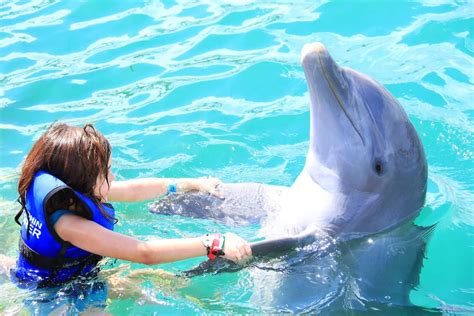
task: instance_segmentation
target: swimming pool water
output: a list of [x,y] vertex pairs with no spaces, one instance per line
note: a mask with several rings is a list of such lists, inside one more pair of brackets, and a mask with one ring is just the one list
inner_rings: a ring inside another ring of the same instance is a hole
[[[416,306],[466,314],[474,312],[474,167],[473,163],[474,75],[474,4],[470,1],[421,0],[417,1],[161,1],[33,1],[0,1],[0,254],[16,257],[19,227],[12,220],[18,209],[16,186],[21,162],[34,142],[50,123],[58,120],[73,124],[94,123],[112,142],[114,171],[119,179],[143,176],[182,177],[217,176],[228,183],[249,181],[290,186],[303,167],[308,143],[309,99],[299,56],[303,44],[318,41],[324,43],[338,63],[365,73],[385,85],[405,109],[423,141],[429,166],[427,204],[416,221],[420,225],[438,224],[427,248],[418,286],[409,296]],[[252,300],[252,294],[257,288],[248,268],[235,273],[202,276],[185,282],[145,282],[141,299],[109,300],[105,311],[115,314],[182,313],[254,313],[273,310]],[[158,216],[148,213],[146,203],[117,204],[119,215],[118,231],[140,238],[193,236],[210,231],[233,231],[249,239],[253,239],[259,227],[228,227],[205,220]],[[7,280],[0,279],[0,313],[15,313],[23,310],[22,301],[33,294],[19,291]],[[201,261],[197,259],[158,267],[174,273],[194,266]],[[409,313],[411,309],[402,309],[395,313]],[[132,269],[143,268],[132,263]]]

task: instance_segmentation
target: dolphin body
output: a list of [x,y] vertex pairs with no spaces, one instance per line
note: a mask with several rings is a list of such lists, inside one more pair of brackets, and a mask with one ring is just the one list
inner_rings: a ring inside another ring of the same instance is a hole
[[[383,86],[369,77],[354,70],[338,66],[322,43],[304,45],[301,60],[309,90],[310,102],[310,143],[304,168],[290,188],[253,183],[225,184],[220,187],[225,199],[203,194],[172,195],[149,205],[150,212],[216,219],[230,225],[260,224],[262,236],[274,239],[273,246],[288,244],[286,237],[316,231],[313,246],[321,245],[321,240],[328,240],[321,234],[337,240],[336,251],[330,256],[317,254],[320,249],[306,249],[293,255],[302,259],[300,263],[287,266],[284,273],[259,273],[260,284],[274,284],[278,289],[274,291],[260,291],[258,302],[267,302],[282,311],[313,311],[322,307],[348,305],[353,308],[368,302],[388,303],[400,305],[409,305],[408,291],[417,285],[427,238],[434,227],[423,229],[412,224],[411,220],[418,215],[424,204],[427,185],[427,164],[422,144],[417,133],[400,104]],[[330,265],[339,271],[325,271],[330,281],[321,282],[317,278],[308,283],[308,276],[325,274],[319,268]],[[342,271],[349,271],[344,280],[338,280]]]

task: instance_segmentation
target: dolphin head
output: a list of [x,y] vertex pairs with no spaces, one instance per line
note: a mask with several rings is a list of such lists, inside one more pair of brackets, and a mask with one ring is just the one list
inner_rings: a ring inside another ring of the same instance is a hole
[[310,145],[304,171],[325,191],[337,194],[339,203],[335,206],[334,215],[331,224],[336,230],[358,234],[377,232],[388,228],[416,215],[423,206],[426,192],[427,174],[427,166],[423,147],[418,135],[403,109],[393,96],[380,84],[369,77],[351,69],[341,67],[336,63],[321,43],[307,44],[302,50],[301,61],[307,81],[311,101],[310,116]]

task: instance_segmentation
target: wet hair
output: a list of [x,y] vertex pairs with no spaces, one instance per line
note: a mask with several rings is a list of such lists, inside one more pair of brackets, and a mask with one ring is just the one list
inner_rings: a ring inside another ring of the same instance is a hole
[[[41,137],[35,143],[25,159],[18,184],[19,202],[21,206],[20,215],[26,208],[26,195],[36,173],[41,170],[47,172],[61,180],[73,189],[88,197],[97,205],[104,216],[109,219],[116,220],[104,211],[100,201],[102,197],[96,196],[94,192],[98,177],[103,178],[110,185],[108,181],[108,164],[111,154],[111,146],[107,139],[90,124],[80,127],[71,126],[63,123],[53,123]],[[69,207],[72,203],[66,203]]]

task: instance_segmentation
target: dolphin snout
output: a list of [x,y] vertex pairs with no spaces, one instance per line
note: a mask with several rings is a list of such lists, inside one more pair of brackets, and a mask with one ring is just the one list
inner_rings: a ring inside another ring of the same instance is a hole
[[303,68],[318,67],[322,67],[324,63],[326,67],[333,67],[338,65],[334,61],[326,48],[322,43],[317,42],[315,43],[305,44],[302,50],[301,55],[301,63],[303,66]]
[[336,99],[338,103],[342,102],[340,97],[343,93],[345,84],[343,79],[340,74],[341,70],[331,56],[326,48],[322,43],[317,42],[304,45],[301,54],[301,63],[303,67],[309,88],[312,99],[319,99],[320,103],[330,104]]
[[[336,63],[329,53],[325,46],[321,43],[316,42],[304,45],[301,55],[301,63],[303,67],[309,90],[311,101],[311,105],[314,113],[318,112],[320,117],[323,117],[325,121],[331,116],[337,119],[340,113],[347,118],[351,125],[364,145],[364,141],[362,135],[351,116],[350,112],[346,105],[349,93],[348,85],[344,74],[345,70]],[[314,120],[321,123],[323,119],[319,120],[317,116]],[[323,122],[321,126],[327,126],[328,122]],[[340,128],[340,126],[333,126],[334,130]]]
[[318,62],[320,54],[321,55],[327,55],[328,53],[327,49],[326,48],[322,43],[317,42],[315,43],[305,44],[302,50],[301,55],[301,64],[303,65],[314,64]]

